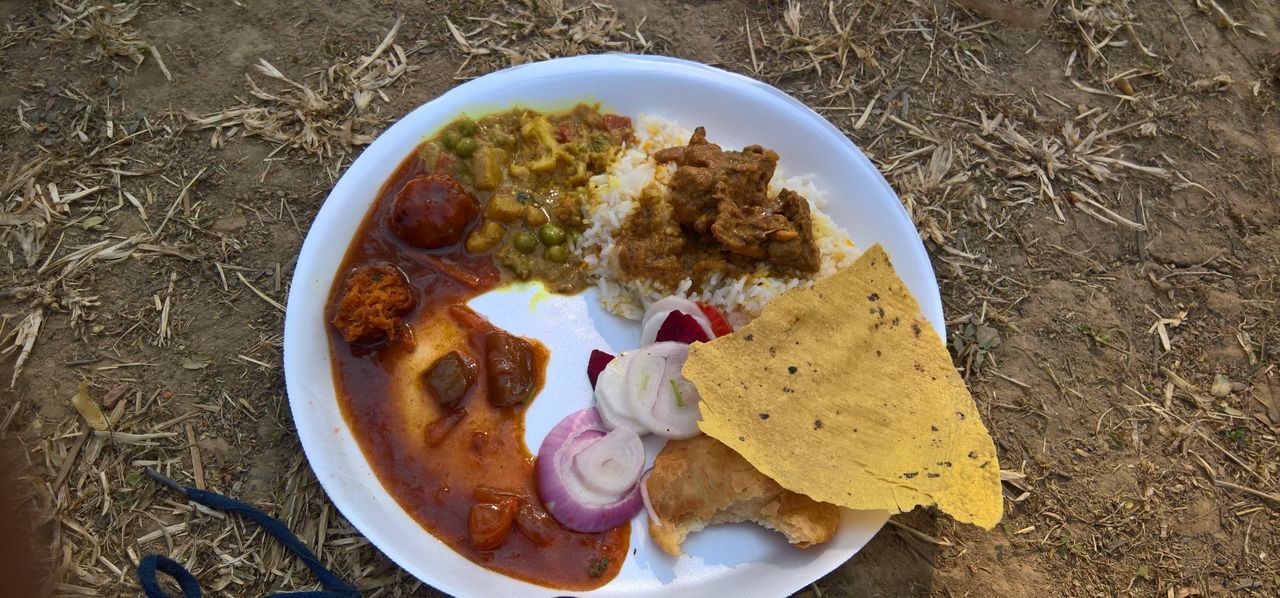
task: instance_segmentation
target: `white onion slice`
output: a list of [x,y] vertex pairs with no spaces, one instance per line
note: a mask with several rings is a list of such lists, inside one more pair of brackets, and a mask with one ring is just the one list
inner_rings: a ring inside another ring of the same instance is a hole
[[651,500],[647,486],[648,481],[652,473],[652,468],[645,472],[641,478],[639,484],[643,504],[648,516],[653,523],[661,522],[661,518],[657,514]]
[[712,339],[716,338],[709,320],[701,309],[693,301],[677,296],[668,296],[653,303],[646,310],[642,320],[641,347],[654,343],[658,332],[671,311],[680,311],[694,318],[707,333],[707,337]]
[[596,400],[596,408],[604,424],[610,429],[625,427],[641,435],[649,433],[649,429],[635,418],[630,408],[630,394],[627,388],[626,376],[631,353],[622,353],[608,364],[598,377],[594,393]]
[[700,433],[698,422],[701,418],[699,405],[700,396],[695,386],[680,374],[684,362],[683,358],[678,363],[668,362],[669,372],[658,399],[651,413],[653,422],[660,427],[653,429],[654,433],[667,438],[678,439],[692,438]]
[[585,488],[601,495],[616,496],[622,495],[635,485],[643,470],[645,459],[644,446],[638,435],[628,428],[617,428],[586,446],[572,457],[572,466],[577,478]]
[[[698,421],[704,417],[697,405],[701,400],[697,388],[680,372],[689,356],[689,347],[686,343],[666,342],[653,344],[638,351],[661,361],[662,372],[656,396],[646,412],[636,412],[636,418],[643,422],[653,433],[665,438],[691,438],[699,434]],[[636,362],[641,358],[637,355]]]
[[641,349],[623,353],[601,373],[596,389],[597,407],[602,419],[612,428],[625,427],[641,435],[652,433],[668,438],[680,439],[696,436],[699,432],[697,424],[701,417],[699,406],[700,396],[695,386],[682,375],[681,370],[688,356],[689,346],[681,342],[667,341],[655,343]]
[[[608,436],[595,409],[588,408],[569,415],[551,430],[540,446],[536,466],[539,495],[548,512],[568,529],[583,532],[599,532],[614,528],[630,519],[642,508],[643,502],[637,482],[643,468],[643,445],[639,449],[639,466],[629,462],[636,460],[631,440],[640,445],[638,436],[627,437],[627,432],[621,431],[609,443],[629,453],[614,456],[625,463],[618,467],[620,479],[584,479],[583,474],[594,475],[602,472],[590,463],[607,461],[606,456],[589,457],[580,468],[576,465],[576,457]],[[601,492],[599,488],[622,487],[623,492]],[[625,472],[632,472],[630,482],[624,485],[621,478]]]
[[656,353],[647,349],[668,343],[657,343],[648,347],[629,352],[626,373],[626,408],[647,433],[656,432],[656,427],[652,419],[651,414],[658,399],[666,372],[666,358],[660,353]]

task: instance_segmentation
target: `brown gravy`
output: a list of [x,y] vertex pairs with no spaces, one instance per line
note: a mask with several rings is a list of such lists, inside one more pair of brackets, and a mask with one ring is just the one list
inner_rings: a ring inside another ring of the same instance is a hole
[[[410,179],[427,172],[417,151],[405,160],[383,187],[346,254],[338,280],[358,265],[379,262],[398,266],[421,295],[416,306],[405,318],[413,330],[414,343],[387,343],[372,347],[346,343],[335,328],[328,326],[335,381],[341,408],[363,451],[386,490],[428,531],[461,555],[491,570],[539,585],[578,591],[600,587],[617,575],[629,545],[629,524],[599,534],[578,533],[556,526],[550,543],[540,547],[515,528],[504,544],[493,550],[477,550],[470,542],[468,519],[476,489],[483,486],[523,496],[540,507],[533,470],[535,461],[524,442],[524,415],[529,403],[509,408],[495,408],[486,399],[486,378],[481,374],[462,401],[463,414],[449,431],[438,408],[428,396],[419,377],[433,359],[453,349],[470,356],[483,367],[484,335],[495,328],[462,305],[471,298],[500,285],[502,277],[490,254],[470,255],[461,245],[429,252],[403,244],[385,224],[397,193]],[[535,342],[539,377],[544,376],[548,351]],[[336,305],[342,284],[335,283],[327,304]]]

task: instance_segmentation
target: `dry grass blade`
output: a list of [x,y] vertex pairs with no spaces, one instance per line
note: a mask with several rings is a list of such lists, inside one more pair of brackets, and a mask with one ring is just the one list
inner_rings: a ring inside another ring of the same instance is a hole
[[285,311],[285,307],[277,301],[264,293],[250,283],[248,281],[241,273],[236,272],[236,276],[247,288],[264,301],[282,313]]
[[1209,0],[1209,4],[1217,15],[1216,24],[1221,27],[1227,28],[1233,31],[1242,30],[1252,35],[1265,39],[1268,36],[1263,32],[1253,27],[1244,25],[1235,19],[1215,0]]
[[122,260],[131,256],[139,244],[150,237],[143,233],[139,234],[114,242],[108,239],[75,248],[69,253],[58,258],[48,261],[37,270],[37,274],[42,274],[54,268],[63,267],[60,277],[66,277],[96,261],[109,262]]
[[12,345],[4,349],[2,353],[7,354],[17,350],[18,354],[14,364],[9,390],[14,388],[19,375],[33,348],[45,316],[43,307],[37,307],[26,316],[18,326],[13,335]]
[[1280,506],[1280,495],[1272,493],[1263,492],[1256,489],[1244,486],[1214,477],[1211,481],[1217,486],[1242,492],[1268,501],[1276,505]]
[[390,47],[403,21],[403,17],[398,17],[387,34],[371,54],[366,57],[355,69],[351,71],[350,76],[353,78],[370,65]]
[[168,77],[168,71],[159,60],[159,56],[143,38],[133,22],[142,5],[135,2],[102,2],[90,0],[84,0],[75,6],[59,1],[51,2],[49,17],[53,22],[51,29],[59,35],[89,43],[97,58],[108,59],[122,58],[132,62],[135,67],[141,64],[149,51]]
[[63,189],[55,182],[40,182],[43,177],[51,176],[50,170],[62,164],[47,157],[34,158],[19,168],[15,162],[0,189],[0,228],[0,243],[15,243],[27,266],[34,266],[43,252],[52,231],[68,224],[73,210],[90,200],[106,187],[90,184],[102,176],[101,171],[83,174],[83,178],[74,181],[76,191],[64,192],[72,184],[64,184]]
[[563,0],[553,0],[545,2],[531,2],[508,5],[503,13],[482,17],[468,17],[472,24],[460,26],[446,17],[446,25],[453,40],[466,57],[455,76],[464,79],[500,66],[515,65],[558,57],[604,52],[646,53],[655,47],[641,34],[639,24],[631,34],[622,27],[617,11],[610,6],[595,1],[568,7]]
[[388,99],[382,91],[418,67],[410,65],[405,50],[394,42],[402,20],[398,19],[369,55],[341,59],[323,70],[316,77],[297,80],[288,76],[264,57],[254,67],[259,75],[283,84],[283,88],[275,90],[263,89],[249,73],[245,75],[250,94],[257,102],[238,105],[212,114],[186,116],[199,128],[215,128],[211,143],[218,148],[240,127],[249,135],[265,139],[286,148],[298,148],[326,161],[332,175],[336,175],[336,168],[328,161],[335,158],[340,162],[347,156],[349,148],[369,144],[389,119],[370,109],[374,97]]
[[948,539],[944,538],[940,539],[915,529],[899,522],[891,517],[887,522],[892,526],[909,534],[914,537],[933,545],[945,547],[950,547],[954,544]]

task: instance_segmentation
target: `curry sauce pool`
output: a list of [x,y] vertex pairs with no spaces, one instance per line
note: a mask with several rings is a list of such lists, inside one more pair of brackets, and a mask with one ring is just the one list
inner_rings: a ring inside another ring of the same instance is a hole
[[548,516],[537,494],[532,456],[523,441],[525,412],[544,384],[547,351],[535,340],[511,336],[464,307],[467,300],[508,281],[537,279],[556,292],[578,292],[588,285],[585,265],[577,254],[577,237],[584,228],[582,204],[590,177],[605,171],[631,134],[631,120],[584,105],[553,115],[520,109],[478,118],[460,117],[417,148],[386,182],[348,250],[329,299],[329,338],[338,398],[343,414],[384,488],[423,527],[462,556],[486,568],[533,583],[568,590],[588,590],[605,584],[618,573],[629,545],[630,525],[594,534],[567,530]]

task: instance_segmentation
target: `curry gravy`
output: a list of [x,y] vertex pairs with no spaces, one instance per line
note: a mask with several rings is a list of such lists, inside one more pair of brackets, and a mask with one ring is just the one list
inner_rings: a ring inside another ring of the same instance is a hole
[[[492,550],[479,550],[472,546],[468,528],[469,513],[481,487],[515,495],[541,508],[534,473],[534,459],[524,441],[524,416],[530,402],[506,408],[495,407],[486,400],[487,382],[482,373],[468,390],[459,407],[447,415],[427,394],[420,376],[438,356],[457,350],[484,367],[485,335],[496,329],[486,320],[465,307],[466,301],[501,284],[504,276],[490,254],[469,253],[463,244],[430,252],[406,245],[386,224],[397,194],[413,177],[434,173],[424,167],[423,154],[417,152],[405,159],[383,187],[346,253],[338,280],[359,265],[379,263],[397,266],[420,295],[415,306],[403,319],[411,330],[411,341],[366,345],[346,342],[333,325],[328,327],[335,385],[343,414],[383,486],[414,519],[441,541],[471,561],[502,574],[544,586],[577,591],[600,587],[616,576],[629,548],[630,524],[602,533],[577,533],[555,525],[547,545],[537,546],[516,527],[502,545]],[[537,388],[543,388],[548,353],[541,345],[529,338],[534,347]],[[335,283],[328,302],[332,309],[341,297],[341,283]],[[482,202],[488,198],[472,190]]]

